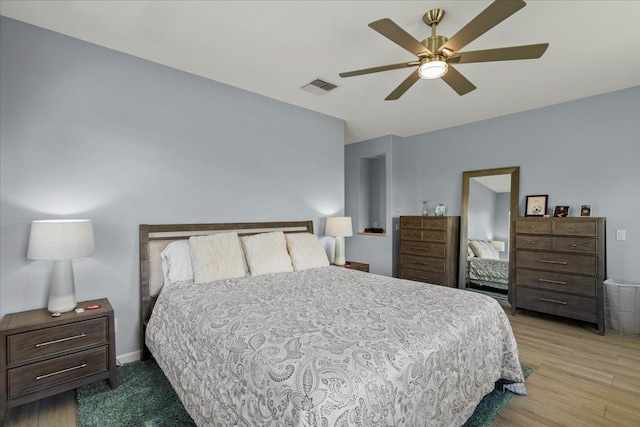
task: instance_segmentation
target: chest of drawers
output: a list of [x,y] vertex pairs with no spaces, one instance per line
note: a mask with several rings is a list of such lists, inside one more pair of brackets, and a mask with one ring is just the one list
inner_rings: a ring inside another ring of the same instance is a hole
[[116,387],[114,315],[112,307],[107,299],[90,301],[80,302],[78,307],[101,304],[100,308],[79,313],[72,311],[64,313],[59,317],[52,317],[46,309],[41,309],[9,314],[4,317],[0,323],[0,424],[2,426],[7,409],[75,388],[102,379],[108,379],[112,388]]
[[511,305],[514,313],[517,307],[590,322],[597,324],[600,335],[604,333],[603,283],[605,276],[605,218],[515,218],[513,240],[515,244],[514,260],[511,264],[514,283],[510,292],[515,292],[515,303]]
[[459,247],[459,238],[460,216],[432,217],[410,216],[400,216],[400,240],[399,277],[401,278],[452,287],[457,287]]

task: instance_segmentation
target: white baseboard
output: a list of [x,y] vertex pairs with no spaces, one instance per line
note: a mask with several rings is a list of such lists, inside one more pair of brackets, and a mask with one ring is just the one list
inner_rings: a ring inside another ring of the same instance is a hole
[[121,364],[125,364],[137,361],[141,359],[141,356],[140,351],[135,351],[129,353],[118,355],[116,357],[117,361],[121,363]]

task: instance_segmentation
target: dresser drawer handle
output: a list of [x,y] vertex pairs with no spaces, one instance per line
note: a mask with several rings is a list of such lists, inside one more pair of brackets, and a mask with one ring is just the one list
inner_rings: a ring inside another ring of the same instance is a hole
[[530,241],[529,244],[534,245],[538,244],[537,243],[536,241]]
[[86,367],[87,365],[85,362],[84,364],[76,366],[62,370],[42,375],[35,378],[36,380],[40,380],[53,376],[61,374],[79,369]]
[[540,301],[549,302],[562,305],[567,305],[567,302],[555,300],[544,298],[539,298]]
[[411,264],[423,265],[427,265],[428,263],[416,261],[414,259],[413,261],[412,259]]
[[539,282],[550,283],[554,284],[567,285],[568,283],[569,282],[560,281],[545,279],[539,279],[538,278]]
[[564,261],[563,261],[545,260],[540,259],[542,260],[537,260],[542,263],[553,264],[563,265],[567,265],[568,263]]
[[38,348],[53,344],[54,344],[71,340],[81,338],[87,337],[86,333],[82,333],[82,334],[50,341],[36,344],[35,347]]

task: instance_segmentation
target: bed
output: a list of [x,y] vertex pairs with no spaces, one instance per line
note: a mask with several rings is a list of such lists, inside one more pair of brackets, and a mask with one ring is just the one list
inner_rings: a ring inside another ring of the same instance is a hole
[[480,240],[470,240],[468,243],[468,249],[467,268],[466,272],[467,276],[467,286],[474,286],[487,287],[507,291],[509,282],[509,261],[499,259],[499,254],[489,242]]
[[507,384],[517,392],[524,393],[523,378],[516,345],[508,319],[498,303],[485,295],[361,272],[335,266],[324,266],[284,272],[245,276],[197,284],[195,279],[170,282],[158,289],[158,252],[170,242],[197,234],[218,233],[237,230],[240,237],[279,229],[287,233],[314,233],[311,221],[282,223],[172,225],[140,225],[140,243],[143,352],[154,357],[198,426],[218,425],[329,426],[365,425],[380,426],[442,426],[463,425],[484,395],[493,390],[497,382]]

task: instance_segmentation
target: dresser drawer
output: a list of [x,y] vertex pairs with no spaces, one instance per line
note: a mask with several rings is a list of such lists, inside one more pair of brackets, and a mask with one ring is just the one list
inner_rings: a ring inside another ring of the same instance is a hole
[[108,362],[108,354],[107,347],[105,346],[71,354],[48,360],[8,370],[8,393],[10,398],[50,387],[80,378],[102,372],[107,370]]
[[400,234],[401,239],[404,240],[420,241],[422,237],[422,230],[418,229],[401,229]]
[[573,221],[569,219],[555,221],[554,234],[559,235],[589,236],[597,236],[597,222],[589,220],[581,221]]
[[402,241],[400,244],[400,250],[401,254],[408,254],[422,256],[440,257],[443,258],[445,257],[445,247],[444,243],[426,242]]
[[554,314],[566,314],[583,317],[597,317],[597,299],[581,296],[565,294],[543,290],[527,288],[518,288],[516,292],[516,303],[518,307],[536,310]]
[[443,244],[446,240],[446,235],[445,231],[429,230],[422,230],[422,241],[443,242]]
[[529,270],[517,268],[515,282],[517,287],[525,286],[543,290],[558,291],[588,296],[595,297],[597,293],[596,291],[597,281],[596,277],[588,277],[545,271]]
[[105,317],[58,326],[8,336],[8,364],[11,365],[36,359],[61,352],[66,352],[93,345],[106,344],[108,339],[107,332],[107,318]]
[[430,217],[424,218],[423,216],[422,221],[422,228],[432,230],[446,230],[446,221],[444,217]]
[[560,253],[544,252],[537,252],[520,250],[516,250],[515,262],[517,268],[525,268],[542,269],[551,271],[589,275],[597,275],[597,256]]
[[553,242],[554,240],[553,249],[556,250],[576,253],[580,253],[597,254],[597,240],[593,238],[583,238],[561,237],[553,237]]
[[515,241],[515,247],[518,249],[534,249],[549,250],[553,249],[553,238],[550,236],[519,235],[517,234]]
[[400,278],[410,280],[428,283],[433,284],[443,285],[445,283],[445,279],[444,274],[435,273],[431,272],[421,271],[405,268],[401,268],[400,273]]
[[518,220],[515,225],[515,233],[540,234],[551,234],[552,230],[552,223],[548,221],[533,219],[529,220]]
[[421,228],[422,224],[422,218],[420,217],[400,217],[400,224],[401,228]]
[[420,256],[416,256],[401,254],[401,268],[407,268],[419,270],[432,272],[443,273],[446,271],[445,260],[441,258],[433,258]]

